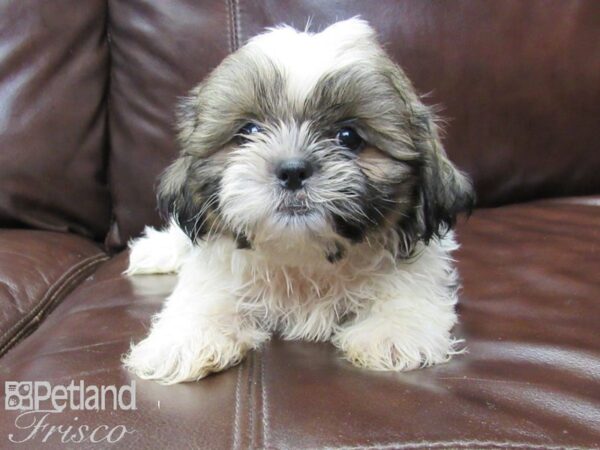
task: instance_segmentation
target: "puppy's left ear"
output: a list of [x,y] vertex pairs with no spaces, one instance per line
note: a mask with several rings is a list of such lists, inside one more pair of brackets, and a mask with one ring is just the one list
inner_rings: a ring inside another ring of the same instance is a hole
[[458,170],[448,158],[441,142],[435,115],[431,109],[422,103],[409,80],[400,68],[393,65],[391,79],[405,107],[405,116],[411,140],[418,157],[417,172],[417,181],[414,192],[416,204],[410,219],[400,224],[407,241],[406,253],[410,254],[418,239],[428,243],[432,237],[441,237],[454,226],[458,214],[462,212],[471,213],[475,200],[475,194],[471,181],[465,174]]
[[470,214],[475,202],[475,195],[471,181],[465,174],[458,170],[448,158],[439,138],[439,133],[433,114],[426,107],[418,113],[413,141],[422,155],[422,164],[420,168],[420,181],[421,211],[423,226],[423,231],[421,238],[427,243],[432,236],[439,237],[454,226],[458,214],[462,212]]

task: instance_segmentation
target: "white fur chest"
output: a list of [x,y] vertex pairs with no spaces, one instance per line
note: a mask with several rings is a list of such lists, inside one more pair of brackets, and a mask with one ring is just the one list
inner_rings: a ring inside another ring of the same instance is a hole
[[367,310],[382,295],[381,284],[394,277],[398,269],[393,257],[388,251],[371,249],[367,244],[361,244],[348,249],[347,254],[343,259],[335,263],[328,262],[324,256],[322,248],[310,248],[298,249],[293,253],[296,264],[282,264],[283,258],[277,257],[263,247],[258,250],[237,250],[230,240],[218,240],[206,244],[199,257],[207,256],[211,268],[221,267],[228,274],[221,275],[229,281],[228,291],[237,299],[237,310],[247,317],[257,317],[262,328],[273,331],[288,339],[327,340],[344,320]]

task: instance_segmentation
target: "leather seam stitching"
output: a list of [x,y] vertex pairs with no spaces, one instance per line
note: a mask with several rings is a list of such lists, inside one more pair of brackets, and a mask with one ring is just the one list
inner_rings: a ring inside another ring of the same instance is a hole
[[238,18],[239,12],[239,4],[238,0],[226,0],[227,10],[228,15],[227,22],[227,26],[229,37],[229,50],[231,54],[239,48],[239,35],[240,27]]
[[252,390],[252,386],[254,371],[254,359],[255,361],[254,352],[249,355],[248,371],[249,369],[248,380],[248,425],[247,436],[250,443],[250,448],[254,448],[254,414]]
[[241,9],[239,0],[233,0],[234,6],[234,10],[235,16],[234,14],[235,38],[236,36],[235,45],[236,50],[240,47],[240,43],[242,38],[241,33]]
[[92,268],[108,258],[105,254],[97,254],[83,260],[72,266],[59,277],[47,290],[35,307],[4,333],[0,338],[0,355],[2,355],[16,344],[26,331],[39,322],[43,315],[48,312],[55,305],[70,292],[69,288],[74,287],[75,282],[80,281],[80,275],[83,273],[87,274],[88,269]]
[[438,448],[442,449],[459,447],[464,448],[495,448],[524,449],[564,450],[566,449],[579,450],[590,450],[590,448],[573,446],[562,446],[527,443],[471,440],[464,441],[461,440],[457,441],[431,441],[409,442],[399,442],[366,446],[360,446],[324,447],[330,450],[380,450],[403,449]]
[[227,21],[227,42],[229,53],[233,53],[233,41],[232,18],[232,11],[231,0],[225,0],[224,2],[226,7]]
[[254,404],[253,411],[253,422],[256,422],[257,429],[253,425],[253,439],[251,448],[265,450],[264,441],[260,446],[256,444],[261,441],[263,436],[262,423],[262,412],[261,389],[261,382],[262,384],[260,366],[262,363],[262,355],[258,352],[256,352],[253,362],[253,373],[254,371],[256,380],[254,384],[254,388],[252,392],[253,404]]
[[234,415],[234,425],[233,448],[237,450],[240,446],[239,442],[240,436],[240,391],[242,376],[242,369],[243,365],[241,363],[238,367],[237,374],[235,392]]
[[267,401],[268,397],[265,380],[265,366],[264,362],[267,357],[263,353],[260,364],[261,372],[261,386],[262,408],[262,424],[263,447],[268,449],[268,441],[270,440],[269,433],[269,426],[270,428],[269,419],[269,414]]

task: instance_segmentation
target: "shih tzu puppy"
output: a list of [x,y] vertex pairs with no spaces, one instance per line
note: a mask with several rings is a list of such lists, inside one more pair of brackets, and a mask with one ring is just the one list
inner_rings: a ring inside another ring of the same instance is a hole
[[432,111],[422,103],[405,74],[383,51],[372,28],[363,20],[350,19],[332,25],[319,33],[300,32],[284,25],[257,36],[222,62],[182,103],[179,119],[180,156],[163,174],[157,191],[160,209],[170,224],[162,231],[147,228],[144,236],[132,242],[128,275],[178,272],[178,283],[159,314],[154,317],[148,337],[131,347],[123,364],[138,376],[168,384],[199,379],[240,362],[247,351],[257,348],[274,333],[291,340],[331,341],[354,365],[377,370],[408,370],[445,361],[459,350],[450,330],[456,322],[457,276],[450,254],[457,247],[451,229],[457,213],[470,208],[474,199],[471,183],[446,157]]

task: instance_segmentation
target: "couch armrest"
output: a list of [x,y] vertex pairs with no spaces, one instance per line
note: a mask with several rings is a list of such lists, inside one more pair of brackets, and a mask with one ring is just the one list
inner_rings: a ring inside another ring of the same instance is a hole
[[26,230],[0,230],[0,355],[4,354],[17,342],[36,328],[42,319],[76,286],[91,273],[100,262],[106,259],[106,255],[92,242],[78,236],[61,233]]

